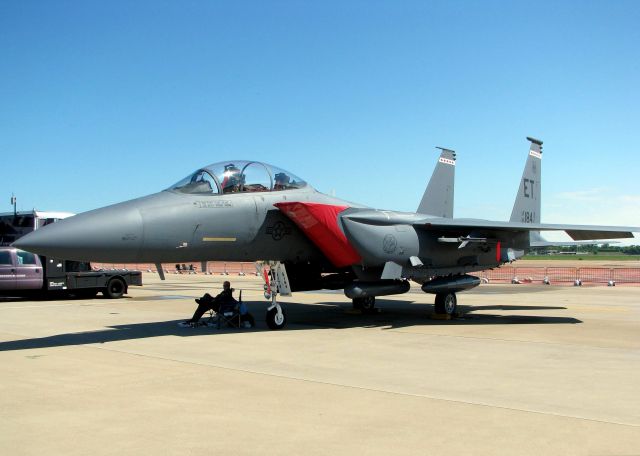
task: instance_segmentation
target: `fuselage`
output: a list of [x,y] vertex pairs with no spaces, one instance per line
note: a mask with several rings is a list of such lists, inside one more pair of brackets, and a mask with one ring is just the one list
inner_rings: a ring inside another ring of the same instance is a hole
[[169,190],[83,213],[40,229],[20,240],[20,245],[47,256],[62,257],[75,260],[117,263],[211,261],[245,261],[268,260],[293,262],[306,261],[319,261],[324,257],[314,245],[289,218],[276,208],[273,204],[289,201],[317,202],[329,205],[353,205],[319,192],[308,186],[302,189],[272,192],[201,195],[185,194]]

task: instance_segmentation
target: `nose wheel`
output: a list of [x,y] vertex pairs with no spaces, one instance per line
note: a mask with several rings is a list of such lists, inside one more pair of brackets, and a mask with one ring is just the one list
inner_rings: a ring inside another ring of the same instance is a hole
[[286,321],[286,315],[284,311],[280,305],[276,302],[275,306],[270,307],[267,311],[266,316],[266,322],[268,327],[273,330],[278,330],[284,328]]

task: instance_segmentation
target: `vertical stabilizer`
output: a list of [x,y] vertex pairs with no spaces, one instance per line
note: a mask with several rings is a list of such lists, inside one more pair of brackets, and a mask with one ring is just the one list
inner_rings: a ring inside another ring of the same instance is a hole
[[456,155],[455,151],[438,147],[442,151],[418,208],[417,213],[449,218],[453,218],[454,189],[455,169]]
[[518,189],[510,220],[511,222],[528,223],[540,223],[541,201],[541,175],[542,141],[529,137],[526,138],[530,141],[529,153]]

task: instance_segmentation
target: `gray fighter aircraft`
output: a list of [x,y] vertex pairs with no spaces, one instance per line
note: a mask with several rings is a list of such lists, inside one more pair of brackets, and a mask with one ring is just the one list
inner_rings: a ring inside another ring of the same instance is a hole
[[272,303],[267,312],[267,323],[271,329],[285,327],[286,316],[275,296],[295,291],[342,288],[357,309],[372,310],[377,296],[405,293],[410,289],[409,280],[421,283],[423,292],[435,294],[436,313],[454,314],[457,307],[456,293],[478,286],[480,279],[467,273],[496,267],[519,258],[530,248],[531,234],[544,230],[562,230],[575,240],[630,238],[640,227],[540,224],[540,182],[542,142],[530,137],[529,153],[510,222],[452,218],[454,152],[444,149],[416,214],[373,209],[317,192],[307,183],[289,172],[261,162],[234,160],[217,163],[202,168],[165,190],[148,196],[80,214],[35,231],[14,243],[16,247],[43,255],[77,260],[120,263],[178,263],[196,261],[257,261],[268,264]]

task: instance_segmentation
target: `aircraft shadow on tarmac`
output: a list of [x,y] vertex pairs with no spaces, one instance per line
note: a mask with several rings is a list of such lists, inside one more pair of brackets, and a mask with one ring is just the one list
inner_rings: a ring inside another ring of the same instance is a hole
[[523,306],[515,305],[492,305],[487,306],[461,306],[464,311],[469,312],[481,310],[565,310],[568,308],[557,306],[529,306],[521,305]]
[[404,300],[394,300],[376,299],[376,306],[381,309],[380,313],[356,315],[349,315],[350,306],[346,304],[338,305],[332,302],[317,303],[321,305],[334,305],[333,311],[305,315],[301,318],[295,320],[290,317],[290,323],[310,327],[334,328],[338,329],[354,327],[383,327],[387,329],[396,329],[411,326],[466,325],[523,324],[577,324],[583,321],[569,317],[557,317],[545,315],[522,315],[474,314],[474,311],[500,310],[519,311],[544,310],[563,310],[567,307],[555,306],[472,306],[458,305],[461,317],[445,321],[430,319],[433,309],[433,305]]
[[[502,309],[527,311],[565,309],[565,307],[539,306],[484,306],[478,307],[460,306],[465,317],[445,321],[429,319],[432,309],[432,305],[408,301],[379,299],[376,304],[382,309],[380,313],[368,314],[350,314],[351,305],[346,303],[326,302],[314,304],[287,303],[288,326],[280,331],[299,331],[318,329],[374,328],[379,327],[387,330],[418,326],[524,324],[575,324],[583,322],[575,318],[532,315],[473,314],[473,310],[483,310]],[[182,328],[177,325],[180,320],[161,321],[108,326],[102,330],[60,334],[46,337],[0,342],[0,351],[8,351],[94,344],[168,336],[190,337],[197,336],[212,336],[217,334],[242,333],[270,331],[263,320],[258,316],[263,315],[269,303],[265,302],[246,302],[253,315],[257,317],[257,327],[249,329],[223,328],[219,330],[214,327]]]

